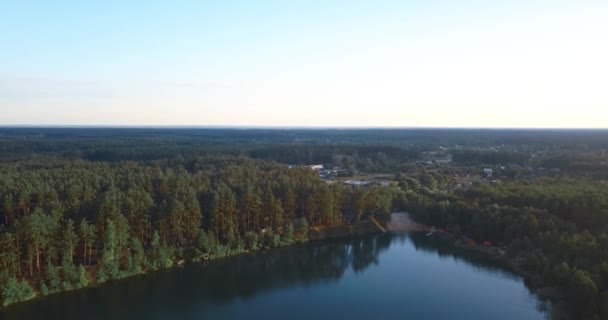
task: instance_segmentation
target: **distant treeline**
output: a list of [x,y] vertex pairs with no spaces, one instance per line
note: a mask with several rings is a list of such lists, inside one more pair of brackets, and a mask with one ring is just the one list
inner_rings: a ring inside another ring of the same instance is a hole
[[[460,164],[481,165],[542,165],[580,172],[597,169],[602,160],[596,156],[598,150],[608,150],[608,131],[593,130],[517,130],[413,129],[292,129],[235,129],[85,128],[0,128],[0,161],[29,160],[42,157],[53,157],[111,162],[129,161],[147,161],[223,154],[255,158],[287,164],[324,164],[356,171],[375,172],[394,172],[405,163],[420,160],[422,152],[449,147],[454,161]],[[591,153],[578,159],[571,159],[574,152]],[[530,161],[533,153],[541,151],[542,157]],[[602,168],[606,168],[604,160]]]
[[529,162],[530,154],[528,153],[517,151],[503,151],[481,150],[453,150],[451,153],[453,162],[465,164],[487,164],[491,165],[508,164],[513,164],[524,165]]

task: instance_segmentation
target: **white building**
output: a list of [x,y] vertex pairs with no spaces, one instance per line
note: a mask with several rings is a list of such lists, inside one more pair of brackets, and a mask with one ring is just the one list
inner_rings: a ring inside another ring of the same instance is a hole
[[323,164],[318,164],[314,165],[308,165],[308,168],[312,170],[319,171],[324,169],[324,168]]

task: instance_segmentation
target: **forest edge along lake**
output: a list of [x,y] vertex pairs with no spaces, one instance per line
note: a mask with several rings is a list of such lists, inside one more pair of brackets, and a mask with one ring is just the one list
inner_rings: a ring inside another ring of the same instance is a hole
[[15,305],[3,310],[2,317],[8,319],[53,319],[50,314],[59,319],[203,319],[270,319],[287,317],[291,319],[327,319],[341,317],[364,319],[379,317],[390,319],[543,319],[550,317],[550,303],[543,302],[526,287],[523,279],[500,262],[482,253],[455,246],[449,242],[422,232],[400,233],[387,232],[343,237],[314,241],[304,244],[202,262],[113,282],[97,287],[58,294]]

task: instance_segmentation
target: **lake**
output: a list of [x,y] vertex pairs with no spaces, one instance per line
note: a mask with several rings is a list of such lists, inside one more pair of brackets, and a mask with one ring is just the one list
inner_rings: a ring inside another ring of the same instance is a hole
[[55,295],[14,306],[0,314],[5,319],[265,319],[465,319],[547,319],[546,307],[526,287],[523,280],[484,258],[467,253],[420,234],[400,235],[386,234],[316,242],[262,253],[252,253],[131,278],[99,287]]

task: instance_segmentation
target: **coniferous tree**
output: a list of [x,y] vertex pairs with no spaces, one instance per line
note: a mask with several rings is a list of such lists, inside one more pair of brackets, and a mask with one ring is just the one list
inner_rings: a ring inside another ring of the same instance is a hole
[[103,245],[103,251],[98,272],[97,277],[98,282],[100,283],[117,278],[119,273],[119,264],[117,252],[117,245],[116,228],[114,222],[111,220],[109,220],[105,223],[106,229]]
[[80,265],[78,269],[78,287],[81,288],[87,287],[89,282],[86,274],[86,270],[83,265]]
[[71,265],[73,262],[73,257],[74,253],[78,240],[75,230],[74,225],[74,221],[69,218],[65,225],[63,235],[63,260]]
[[4,287],[2,294],[3,306],[6,306],[16,302],[24,301],[35,297],[35,293],[34,291],[26,280],[22,280],[20,281],[12,277],[10,277]]
[[52,218],[40,209],[36,209],[33,213],[25,218],[25,232],[28,242],[30,261],[29,260],[30,271],[30,275],[33,275],[33,257],[35,260],[36,271],[40,272],[41,260],[41,256],[49,243],[52,232],[52,226],[55,224]]
[[94,225],[89,224],[86,218],[81,221],[79,229],[79,234],[82,245],[82,262],[85,264],[91,264],[91,258],[93,250],[93,245],[95,242],[95,238],[96,234]]
[[130,258],[132,259],[132,264],[130,269],[129,267],[129,271],[136,274],[141,273],[144,269],[147,263],[145,255],[144,249],[138,237],[131,238],[131,254]]
[[161,240],[159,233],[155,231],[153,235],[151,246],[151,255],[148,261],[150,270],[155,270],[164,269],[170,267],[173,263],[171,255],[167,247]]

